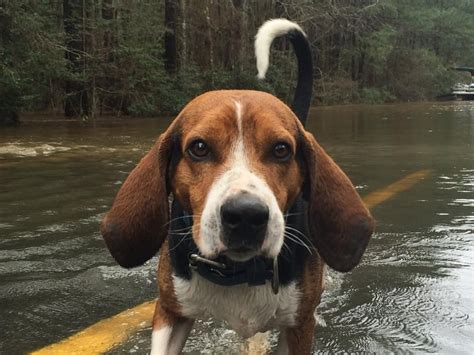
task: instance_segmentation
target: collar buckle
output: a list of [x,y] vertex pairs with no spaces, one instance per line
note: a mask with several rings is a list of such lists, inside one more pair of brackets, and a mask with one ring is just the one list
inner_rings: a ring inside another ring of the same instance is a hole
[[198,255],[194,253],[189,255],[189,266],[193,269],[197,269],[197,264],[199,263],[203,263],[216,268],[221,269],[226,269],[226,264],[207,259]]

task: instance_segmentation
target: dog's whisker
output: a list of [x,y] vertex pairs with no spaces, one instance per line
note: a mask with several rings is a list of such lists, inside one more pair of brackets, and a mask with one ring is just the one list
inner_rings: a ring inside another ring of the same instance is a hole
[[196,217],[197,218],[202,216],[200,215],[189,215],[185,216],[180,216],[172,219],[168,221],[165,225],[166,226],[172,223],[172,222],[187,218],[192,218]]
[[316,249],[315,245],[312,242],[310,238],[309,238],[303,233],[299,230],[290,226],[286,226],[285,228],[293,232],[297,233],[306,241],[315,249]]
[[305,247],[311,254],[314,249],[315,251],[315,248],[309,245],[302,240],[296,236],[287,234],[288,239],[294,242],[295,243],[300,245],[304,247]]
[[183,228],[170,230],[169,233],[171,235],[185,235],[191,233],[194,227],[198,228],[200,225],[200,223],[195,224],[195,225]]
[[285,237],[287,237],[287,238],[295,243],[300,245],[306,248],[310,254],[312,254],[312,250],[311,249],[305,242],[295,235],[288,233],[290,232],[285,232]]
[[285,213],[284,216],[286,217],[299,215],[303,215],[304,213],[305,212],[301,212],[297,213]]
[[167,223],[168,224],[172,223],[173,222],[181,220],[179,219],[192,218],[197,217],[201,217],[201,215],[193,214],[192,214],[185,216],[181,216],[170,219]]
[[293,227],[287,225],[287,226],[284,227],[286,228],[296,232],[301,235],[305,237],[306,239],[306,235],[304,233],[297,229]]
[[[285,230],[284,234],[287,235],[291,236],[295,238],[303,243],[305,243],[306,244],[304,240],[300,238],[297,234],[295,234],[291,231]],[[304,239],[306,239],[305,237]]]
[[170,233],[185,231],[189,231],[187,230],[192,229],[194,225],[193,226],[189,226],[181,228],[175,229],[170,229]]
[[180,245],[187,239],[192,238],[192,234],[191,236],[190,233],[188,233],[181,238],[181,239],[173,248],[169,249],[169,253],[170,252],[174,250],[180,246],[178,245]]
[[301,243],[295,240],[288,236],[287,236],[289,240],[293,241],[295,243],[300,245],[306,249],[307,249],[310,254],[312,254],[312,252],[311,248],[307,245],[303,243]]
[[[286,243],[286,241],[284,241],[282,247],[286,251],[290,254],[294,254],[293,253],[291,249]],[[281,255],[284,256],[283,252]]]

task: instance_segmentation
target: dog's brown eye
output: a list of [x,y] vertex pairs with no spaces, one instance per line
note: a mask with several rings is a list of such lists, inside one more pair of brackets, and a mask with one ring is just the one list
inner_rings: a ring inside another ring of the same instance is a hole
[[279,143],[275,145],[273,149],[273,153],[274,157],[281,161],[285,161],[289,159],[291,156],[291,149],[289,145],[285,143]]
[[208,156],[210,152],[208,145],[203,141],[201,140],[197,140],[193,142],[192,142],[188,149],[188,152],[193,159],[198,160],[202,160]]

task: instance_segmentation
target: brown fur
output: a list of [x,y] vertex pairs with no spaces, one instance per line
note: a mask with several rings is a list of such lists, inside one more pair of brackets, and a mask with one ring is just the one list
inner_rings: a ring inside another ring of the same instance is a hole
[[337,270],[343,272],[350,271],[358,264],[367,246],[374,229],[374,222],[369,212],[349,179],[319,145],[310,133],[305,132],[303,142],[310,184],[309,201],[309,224],[312,238],[320,254],[328,265]]
[[[296,123],[294,119],[288,120],[288,116],[293,114],[282,103],[274,109],[275,103],[270,102],[266,96],[264,100],[259,100],[255,102],[251,97],[247,97],[250,102],[243,107],[244,116],[243,119],[244,143],[248,151],[250,166],[265,180],[272,190],[282,211],[288,210],[293,204],[300,192],[303,179],[300,167],[296,159],[291,159],[285,163],[275,163],[271,155],[272,150],[276,143],[283,141],[290,144],[293,153],[296,153],[297,147],[296,139],[298,132]],[[272,110],[267,110],[271,104]]]
[[323,290],[324,264],[319,255],[314,252],[304,269],[302,278],[298,284],[302,294],[298,309],[297,320],[297,324],[293,327],[286,329],[286,334],[288,346],[290,353],[295,355],[300,354],[310,354],[313,343],[315,324],[314,312],[320,301]]
[[[306,132],[290,109],[280,101],[269,94],[253,91],[215,91],[199,96],[188,104],[167,131],[162,134],[152,149],[132,172],[120,190],[111,209],[102,223],[102,233],[112,254],[122,266],[134,266],[147,260],[162,246],[158,275],[161,301],[157,304],[154,320],[154,329],[158,329],[165,324],[172,324],[181,317],[180,307],[175,296],[167,242],[163,243],[167,234],[168,208],[168,195],[172,192],[183,208],[194,215],[193,237],[198,245],[200,219],[208,193],[215,179],[231,165],[228,159],[232,143],[238,138],[238,127],[236,117],[235,100],[242,106],[243,139],[251,169],[266,181],[275,195],[282,211],[288,210],[302,190],[309,203],[308,217],[312,240],[326,264],[340,271],[348,271],[358,264],[375,226],[371,217],[349,179],[319,145],[311,134]],[[321,298],[324,263],[318,254],[314,253],[305,266],[303,276],[298,282],[302,295],[297,317],[297,325],[286,330],[287,340],[292,354],[308,354],[311,349],[315,323],[313,313]],[[211,147],[212,159],[196,163],[185,153],[189,145],[196,138],[204,139]],[[270,154],[273,146],[283,140],[290,145],[295,156],[287,162],[275,162]],[[172,164],[171,152],[179,153],[180,159]]]
[[168,208],[167,201],[169,192],[166,186],[166,171],[171,152],[171,126],[166,133],[161,135],[150,151],[130,174],[120,189],[110,210],[106,215],[101,224],[101,233],[112,255],[121,266],[130,267],[140,265],[153,256],[159,249],[167,234],[167,230],[164,226],[168,219]]
[[165,241],[160,252],[160,261],[158,269],[158,282],[160,298],[160,304],[162,309],[167,313],[177,317],[181,317],[181,308],[175,296],[174,287],[172,279],[172,269],[168,249],[168,243],[169,242]]

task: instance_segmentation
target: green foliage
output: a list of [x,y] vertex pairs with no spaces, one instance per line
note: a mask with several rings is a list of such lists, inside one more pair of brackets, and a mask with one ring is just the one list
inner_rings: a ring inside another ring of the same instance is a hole
[[[118,50],[114,52],[116,63],[124,75],[118,80],[112,81],[113,84],[117,89],[109,93],[107,99],[113,103],[120,100],[125,103],[125,110],[130,114],[140,116],[150,116],[155,114],[159,111],[160,93],[163,83],[167,81],[168,77],[165,73],[161,59],[161,52],[160,47],[155,46],[139,47],[135,45],[128,47],[125,45],[121,45]],[[106,84],[108,80],[104,80]]]
[[328,105],[337,104],[346,104],[360,101],[358,100],[358,82],[345,78],[331,79],[333,80],[326,79],[325,85],[317,86],[315,92],[316,97],[319,97],[321,102]]
[[[457,2],[420,0],[405,1],[393,0],[382,0],[374,5],[361,4],[353,7],[346,13],[339,15],[341,23],[338,36],[343,40],[338,40],[336,45],[343,48],[338,59],[339,64],[337,72],[329,72],[322,78],[325,95],[321,98],[324,103],[364,102],[375,103],[399,100],[405,101],[428,100],[448,92],[450,87],[461,77],[451,69],[457,65],[474,65],[474,1],[466,0]],[[315,47],[322,47],[321,55],[335,56],[329,51],[324,50],[325,43],[321,40]],[[334,36],[335,32],[329,32],[329,36]],[[353,14],[357,14],[355,21]]]
[[[135,116],[152,116],[177,113],[190,99],[205,91],[217,89],[255,89],[271,92],[286,102],[291,102],[297,75],[295,56],[288,43],[281,41],[273,44],[270,68],[265,81],[257,81],[252,45],[256,28],[267,18],[278,16],[279,6],[258,6],[258,1],[248,1],[237,7],[233,2],[177,2],[176,28],[165,28],[165,3],[154,0],[132,1],[118,0],[54,2],[19,0],[0,2],[0,116],[14,118],[23,110],[63,110],[66,99],[78,94],[87,99],[75,104],[89,106],[86,119],[93,119],[95,114],[105,113],[128,114]],[[315,63],[315,95],[318,101],[328,104],[359,102],[374,103],[401,100],[427,100],[447,92],[452,84],[460,80],[461,76],[450,69],[455,65],[474,66],[474,0],[446,1],[417,0],[341,1],[312,0],[285,2],[285,16],[302,23],[313,47]],[[177,70],[168,72],[165,66],[165,34],[174,32],[176,39]],[[63,4],[75,7],[70,19],[76,26],[76,33],[65,33]],[[71,39],[81,42],[80,49],[72,49],[67,45]],[[72,52],[76,57],[76,63],[67,58]],[[71,82],[73,90],[64,89]]]
[[444,93],[447,87],[451,87],[454,82],[455,72],[447,68],[438,56],[428,49],[416,49],[412,50],[406,50],[396,55],[392,60],[397,62],[392,64],[396,70],[397,76],[392,76],[391,81],[392,91],[398,99],[410,101],[430,99]]
[[[296,86],[297,76],[297,65],[293,50],[286,46],[280,51],[275,45],[272,49],[273,53],[271,54],[269,70],[266,76],[265,80],[257,82],[257,89],[270,92],[285,102],[291,102],[293,93]],[[256,71],[254,63],[251,63],[249,70],[255,77]]]
[[396,30],[390,26],[385,26],[377,31],[370,33],[369,35],[362,39],[362,46],[368,60],[375,74],[379,75],[383,73],[386,67],[388,59],[394,48],[397,35]]
[[394,101],[396,98],[392,93],[385,89],[381,88],[361,88],[359,95],[359,102],[363,103],[372,104],[379,104]]
[[[55,30],[54,14],[51,13],[47,4],[40,3],[35,5],[25,1],[8,1],[4,7],[0,7],[0,17],[4,24],[1,41],[0,62],[3,89],[8,93],[2,93],[2,101],[7,101],[18,113],[21,109],[28,110],[46,109],[51,103],[51,91],[52,87],[63,80],[68,74],[65,64],[63,48],[57,43],[61,40],[62,34]],[[11,98],[11,102],[4,97]]]

